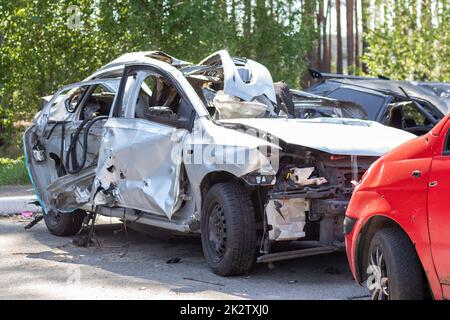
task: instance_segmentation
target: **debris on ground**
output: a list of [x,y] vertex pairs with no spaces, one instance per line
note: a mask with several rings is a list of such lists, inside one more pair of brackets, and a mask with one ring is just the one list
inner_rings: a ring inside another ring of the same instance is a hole
[[167,264],[172,264],[179,263],[181,260],[181,258],[177,257],[173,257],[175,258],[172,258],[166,261]]
[[188,280],[198,282],[209,284],[220,286],[224,286],[224,284],[220,283],[211,282],[203,280],[196,279],[188,277],[183,277],[184,280]]
[[31,211],[22,211],[21,213],[21,217],[24,218],[32,218],[33,214]]
[[26,230],[30,229],[44,218],[44,216],[42,215],[37,215],[33,220],[24,227]]

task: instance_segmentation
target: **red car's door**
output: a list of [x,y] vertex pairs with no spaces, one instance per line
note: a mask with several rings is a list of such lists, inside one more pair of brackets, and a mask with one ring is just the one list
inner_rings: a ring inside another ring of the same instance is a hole
[[444,298],[450,299],[450,123],[448,120],[441,133],[441,138],[437,140],[436,149],[436,155],[433,157],[429,176],[428,199],[428,206],[429,228],[431,244],[431,250],[435,266],[443,291]]

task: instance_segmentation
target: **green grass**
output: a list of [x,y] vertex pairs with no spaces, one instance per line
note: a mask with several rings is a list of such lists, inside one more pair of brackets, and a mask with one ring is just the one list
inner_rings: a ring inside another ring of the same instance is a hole
[[30,183],[26,167],[23,156],[21,156],[16,159],[6,158],[0,158],[0,186],[7,185],[25,185]]

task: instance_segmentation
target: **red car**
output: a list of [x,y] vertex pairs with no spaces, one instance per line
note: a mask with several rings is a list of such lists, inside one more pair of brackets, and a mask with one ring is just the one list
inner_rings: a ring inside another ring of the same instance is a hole
[[355,189],[347,209],[344,227],[348,260],[354,277],[359,284],[366,283],[371,293],[372,299],[382,300],[389,299],[422,299],[430,296],[436,299],[450,299],[450,115],[447,115],[428,133],[405,143],[380,158],[368,169]]

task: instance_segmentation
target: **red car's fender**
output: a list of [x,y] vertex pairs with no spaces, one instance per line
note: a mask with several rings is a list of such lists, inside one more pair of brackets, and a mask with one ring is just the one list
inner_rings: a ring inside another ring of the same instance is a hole
[[427,224],[427,217],[422,218],[418,218],[414,221],[412,217],[409,219],[406,217],[400,219],[389,211],[382,212],[380,208],[390,208],[390,205],[378,194],[374,192],[361,193],[362,201],[371,201],[380,207],[379,212],[373,212],[364,216],[364,220],[358,220],[355,224],[353,231],[346,238],[347,254],[349,263],[353,274],[357,282],[361,284],[361,274],[366,270],[361,270],[357,263],[360,258],[358,255],[361,243],[361,237],[364,233],[360,232],[366,227],[373,223],[383,223],[387,223],[389,219],[396,225],[402,228],[404,232],[408,235],[411,241],[415,245],[417,252],[419,258],[427,276],[431,290],[435,299],[442,299],[442,290],[434,266],[431,254],[428,232],[424,232],[423,228],[419,227],[420,224]]
[[[348,260],[354,276],[358,283],[361,283],[361,277],[365,271],[360,268],[361,257],[367,250],[368,240],[374,232],[383,226],[395,225],[403,229],[413,243],[426,274],[433,294],[436,299],[442,298],[442,290],[434,266],[431,254],[428,227],[427,202],[428,175],[434,150],[434,146],[438,139],[433,134],[427,134],[404,144],[382,157],[373,164],[353,194],[347,210],[346,215],[356,221],[350,233],[346,235],[346,244]],[[413,171],[420,171],[421,175],[415,178],[411,177]]]

